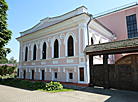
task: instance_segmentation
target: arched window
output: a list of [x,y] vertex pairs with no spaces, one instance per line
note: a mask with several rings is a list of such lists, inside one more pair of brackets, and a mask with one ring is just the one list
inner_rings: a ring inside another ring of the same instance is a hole
[[43,48],[42,55],[42,59],[46,59],[46,43],[44,41]]
[[91,45],[95,44],[93,42],[93,38],[91,36]]
[[73,46],[74,42],[72,37],[71,35],[68,39],[68,56],[74,56],[74,44]]
[[58,44],[58,40],[56,39],[54,43],[54,58],[58,58],[59,57],[58,52],[59,54],[59,50],[58,46],[59,48]]
[[33,54],[33,60],[36,60],[36,55],[37,51],[36,44],[34,45]]
[[25,52],[25,61],[27,61],[28,55],[28,47],[26,47]]

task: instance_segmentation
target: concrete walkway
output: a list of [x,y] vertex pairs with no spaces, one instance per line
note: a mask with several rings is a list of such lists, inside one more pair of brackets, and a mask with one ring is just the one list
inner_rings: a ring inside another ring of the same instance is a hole
[[17,88],[12,87],[3,85],[0,85],[0,102],[138,102],[138,92],[114,90],[106,90],[99,88],[89,88],[82,89],[78,91],[68,92],[53,93],[38,91],[33,91]]

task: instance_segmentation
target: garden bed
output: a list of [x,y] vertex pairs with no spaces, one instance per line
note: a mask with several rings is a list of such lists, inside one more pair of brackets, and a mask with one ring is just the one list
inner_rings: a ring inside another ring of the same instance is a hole
[[42,91],[55,93],[56,92],[62,92],[71,91],[75,91],[73,89],[63,88],[63,86],[58,82],[51,82],[46,84],[43,82],[33,82],[26,80],[22,80],[18,79],[8,78],[9,79],[5,79],[1,82],[0,83],[1,84],[15,87],[20,88],[32,90],[38,90]]

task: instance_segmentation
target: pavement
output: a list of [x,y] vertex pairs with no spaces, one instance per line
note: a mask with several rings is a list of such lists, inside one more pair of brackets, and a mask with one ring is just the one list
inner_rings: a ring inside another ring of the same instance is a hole
[[2,85],[0,85],[0,102],[138,102],[138,92],[129,91],[117,90],[106,89],[98,88],[99,87],[93,88],[89,87],[80,89],[75,91],[66,92],[52,93],[40,91],[34,91],[23,89],[13,87]]

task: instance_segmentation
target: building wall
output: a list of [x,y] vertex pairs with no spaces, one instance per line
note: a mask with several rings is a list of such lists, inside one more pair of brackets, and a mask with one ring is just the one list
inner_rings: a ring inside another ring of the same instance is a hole
[[[126,20],[126,16],[130,16],[131,15],[136,14],[136,18],[138,22],[138,7],[136,6],[137,7],[132,7],[127,9],[121,10],[117,12],[112,13],[107,15],[96,18],[98,20],[113,32],[117,38],[118,39],[114,39],[117,40],[128,39],[127,28]],[[115,55],[115,61],[116,61],[122,57],[122,54],[119,54]]]

